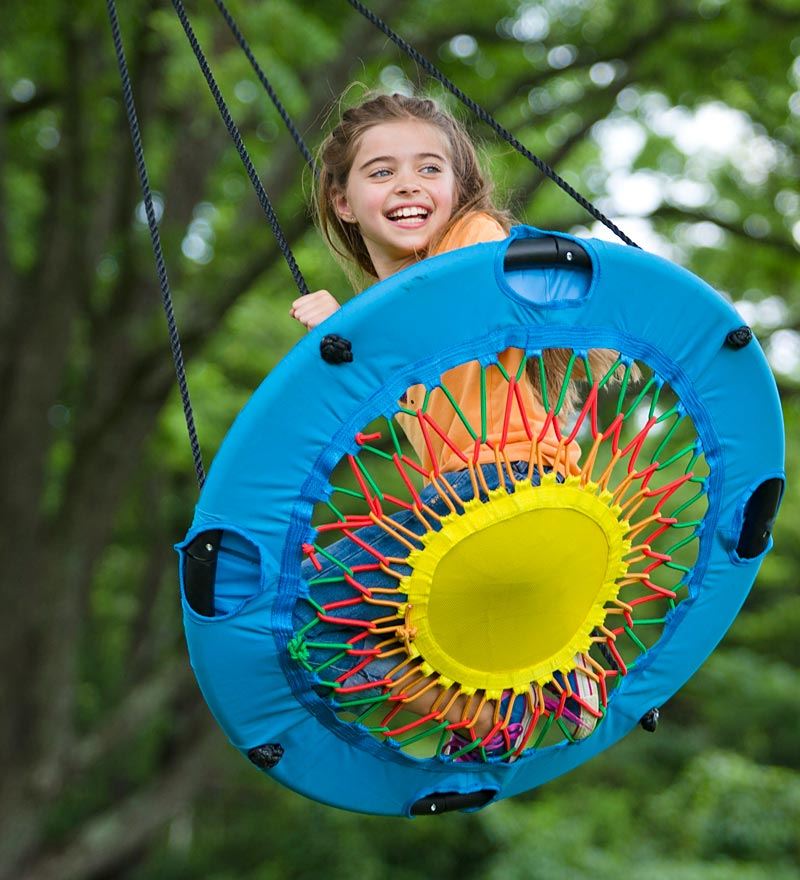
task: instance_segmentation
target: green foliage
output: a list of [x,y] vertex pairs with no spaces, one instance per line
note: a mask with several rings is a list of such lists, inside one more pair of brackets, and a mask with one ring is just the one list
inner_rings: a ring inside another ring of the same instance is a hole
[[[4,3],[0,82],[0,285],[13,301],[0,300],[4,428],[23,425],[12,453],[4,457],[4,488],[25,477],[1,529],[9,541],[1,644],[20,645],[16,666],[4,659],[8,727],[21,732],[0,768],[9,793],[0,799],[0,877],[148,880],[276,880],[286,878],[471,878],[613,880],[639,872],[663,880],[788,880],[798,875],[800,807],[797,573],[800,561],[800,446],[788,444],[788,486],[771,553],[743,610],[714,656],[666,707],[656,736],[639,731],[561,781],[476,814],[407,821],[344,814],[312,803],[265,780],[222,743],[186,674],[171,546],[184,533],[196,495],[180,403],[173,391],[147,229],[136,214],[137,192],[104,3]],[[479,5],[397,0],[373,4],[469,93],[637,239],[695,271],[739,304],[774,364],[784,402],[788,438],[800,427],[798,314],[800,18],[792,0],[542,0],[487,0]],[[304,334],[287,313],[296,293],[167,0],[119,3],[152,184],[165,206],[160,228],[186,353],[198,427],[207,464],[235,415],[264,376]],[[341,2],[231,2],[232,11],[312,148],[319,144],[327,115],[348,81],[401,89],[420,79],[412,65]],[[194,3],[192,20],[312,289],[326,287],[345,300],[351,289],[312,229],[306,205],[310,175],[211,3]],[[609,235],[480,124],[466,120],[483,148],[500,196],[518,217],[539,226]],[[39,542],[15,569],[15,552],[32,533]],[[44,365],[27,386],[23,365],[38,362]],[[39,660],[52,657],[55,670],[37,679]],[[461,113],[455,101],[424,81],[421,85]]]
[[680,858],[684,854],[711,860],[724,859],[789,867],[800,859],[800,844],[796,832],[800,818],[800,784],[795,773],[781,768],[754,764],[737,754],[710,751],[691,760],[672,789],[653,799],[649,810],[663,830],[662,845]]

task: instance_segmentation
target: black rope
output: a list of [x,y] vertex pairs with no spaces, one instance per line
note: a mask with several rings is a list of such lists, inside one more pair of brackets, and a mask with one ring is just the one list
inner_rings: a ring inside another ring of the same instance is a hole
[[484,109],[464,93],[441,72],[438,68],[395,32],[381,19],[358,0],[347,0],[355,9],[381,31],[431,76],[435,78],[466,106],[501,137],[532,163],[544,174],[553,181],[591,215],[602,223],[627,244],[636,247],[640,247],[623,232],[605,215],[554,171],[549,165],[530,151]]
[[235,145],[280,249],[289,267],[299,292],[304,295],[310,292],[281,227],[270,200],[257,173],[243,142],[239,131],[232,118],[192,28],[181,0],[172,0],[174,7],[224,122]]
[[236,40],[249,61],[255,73],[284,122],[286,127],[311,170],[318,176],[313,156],[303,139],[299,131],[275,92],[271,84],[258,63],[231,14],[222,0],[213,0]]
[[131,135],[137,170],[147,218],[168,329],[170,345],[188,433],[198,485],[201,489],[205,481],[205,473],[192,410],[179,335],[176,324],[166,267],[161,246],[157,220],[155,214],[131,83],[121,38],[115,0],[107,0],[107,6],[122,85],[123,96]]

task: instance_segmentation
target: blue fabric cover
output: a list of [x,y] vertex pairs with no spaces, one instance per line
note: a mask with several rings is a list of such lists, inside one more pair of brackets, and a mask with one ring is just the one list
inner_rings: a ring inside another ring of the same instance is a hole
[[[281,743],[286,753],[269,775],[300,793],[329,804],[367,813],[407,815],[415,800],[432,793],[496,789],[498,798],[511,796],[545,782],[583,763],[624,736],[651,707],[663,704],[686,681],[715,647],[740,609],[764,557],[741,561],[735,552],[744,503],[763,479],[783,475],[784,446],[782,418],[774,380],[757,341],[737,351],[723,344],[727,333],[744,323],[733,307],[703,281],[665,260],[634,248],[595,240],[579,240],[594,264],[591,280],[573,269],[535,268],[512,290],[504,276],[503,257],[511,239],[549,234],[520,225],[506,241],[481,244],[428,259],[365,291],[300,341],[266,379],[237,418],[211,467],[187,541],[206,528],[224,528],[241,584],[221,616],[203,618],[182,601],[191,663],[210,709],[235,746],[244,752],[263,743]],[[321,698],[299,684],[301,677],[286,656],[291,609],[300,588],[301,543],[312,538],[309,522],[314,503],[326,492],[328,475],[344,454],[357,452],[353,435],[374,417],[391,414],[400,395],[413,383],[432,383],[451,366],[476,357],[487,362],[509,345],[532,350],[553,346],[614,348],[648,363],[675,388],[696,426],[711,471],[708,508],[688,598],[676,607],[659,641],[613,691],[605,720],[587,740],[529,752],[511,765],[456,764],[412,757],[337,719]],[[318,343],[329,332],[351,339],[355,362],[333,366],[321,360]]]

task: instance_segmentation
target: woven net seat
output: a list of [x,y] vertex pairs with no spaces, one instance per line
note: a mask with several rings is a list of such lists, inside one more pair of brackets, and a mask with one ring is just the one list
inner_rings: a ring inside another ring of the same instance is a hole
[[[685,598],[706,506],[707,467],[697,432],[671,388],[646,365],[620,359],[606,375],[582,383],[583,400],[565,425],[561,415],[566,388],[548,389],[540,355],[522,359],[517,375],[510,376],[499,361],[478,369],[499,372],[507,386],[506,411],[520,413],[528,433],[527,475],[510,462],[504,441],[490,442],[485,423],[471,425],[445,384],[429,390],[417,411],[398,404],[397,413],[356,433],[357,453],[346,456],[332,476],[332,493],[316,510],[317,539],[302,548],[312,565],[305,602],[312,610],[289,644],[293,657],[327,693],[338,716],[419,755],[440,756],[455,730],[469,738],[479,714],[491,707],[495,724],[485,737],[472,736],[470,748],[485,759],[484,743],[507,727],[515,699],[528,702],[530,721],[518,752],[574,739],[573,725],[565,723],[567,699],[581,701],[570,691],[568,674],[578,663],[597,687],[599,705],[581,705],[601,722],[614,686],[658,640],[668,615]],[[475,442],[469,456],[456,449],[463,461],[460,482],[469,486],[465,500],[437,468],[426,471],[397,426],[397,415],[417,419],[422,428],[446,440],[448,434],[427,410],[438,393]],[[529,426],[518,387],[531,369],[541,375],[543,403],[550,416],[538,436]],[[577,440],[582,448],[579,473],[564,477],[567,449]],[[567,369],[567,381],[575,371],[592,378],[587,355],[572,351]],[[414,716],[403,708],[430,690],[436,697],[427,714]],[[545,460],[540,441],[546,431],[556,434],[558,446],[553,460]],[[371,665],[392,658],[389,671],[362,682]],[[491,456],[496,477],[491,488],[478,461]],[[392,536],[396,555],[387,555],[375,546],[382,535]],[[457,722],[444,717],[460,695],[464,710]],[[367,561],[354,568],[345,561],[354,549]],[[636,383],[629,381],[633,370],[645,376]],[[613,375],[619,384],[604,394]]]

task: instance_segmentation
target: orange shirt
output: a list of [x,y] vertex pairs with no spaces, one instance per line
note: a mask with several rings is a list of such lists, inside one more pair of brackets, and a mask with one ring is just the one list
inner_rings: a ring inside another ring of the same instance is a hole
[[[480,448],[478,463],[495,462],[494,447],[501,443],[510,385],[496,365],[491,365],[485,371],[486,420],[487,440]],[[429,471],[434,470],[429,446],[441,471],[447,472],[465,469],[466,464],[429,425],[424,434],[419,419],[400,412],[397,418],[424,468]],[[481,367],[477,361],[470,361],[445,372],[441,379],[476,434],[481,435]],[[475,212],[467,215],[454,226],[431,255],[442,253],[482,242],[502,240],[508,235],[501,225],[488,214]],[[436,388],[431,391],[425,412],[445,433],[452,444],[471,460],[474,454],[475,442],[442,388]],[[529,460],[531,445],[516,397],[512,402],[504,450],[510,461]],[[520,398],[533,436],[539,438],[548,414],[536,398],[532,387],[523,373],[519,383]],[[538,444],[544,461],[550,465],[554,462],[558,441],[552,424]],[[498,358],[509,376],[516,377],[524,352],[520,349],[508,348]],[[404,406],[416,411],[422,407],[427,390],[424,385],[413,385],[407,391]],[[560,453],[558,470],[579,473],[577,460],[581,452],[576,442],[567,447],[567,468],[564,467],[564,451]]]

